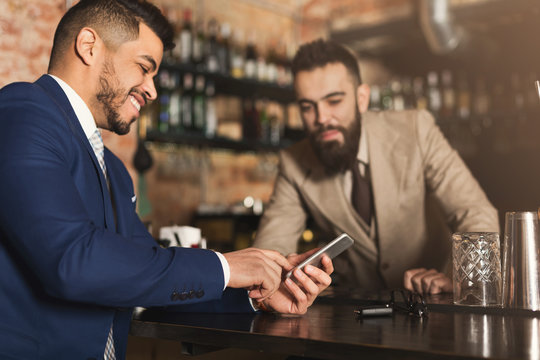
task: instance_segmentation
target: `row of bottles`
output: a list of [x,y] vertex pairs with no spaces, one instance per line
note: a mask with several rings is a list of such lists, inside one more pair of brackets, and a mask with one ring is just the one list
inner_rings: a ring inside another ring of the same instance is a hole
[[230,24],[226,23],[219,24],[217,20],[213,18],[209,20],[205,30],[203,21],[197,21],[194,27],[192,20],[192,13],[190,9],[184,9],[181,17],[177,9],[164,9],[169,20],[175,27],[175,39],[176,47],[164,56],[167,62],[194,66],[197,70],[218,73],[236,78],[245,78],[263,82],[277,83],[282,86],[286,86],[292,84],[292,77],[290,69],[290,57],[292,49],[283,42],[276,41],[269,44],[266,54],[258,48],[256,34],[251,31],[246,43],[244,33],[241,29],[232,30]]
[[[214,83],[201,74],[183,73],[166,69],[161,69],[157,77],[158,99],[152,106],[150,115],[153,120],[147,124],[147,129],[168,135],[189,134],[197,134],[209,138],[228,135],[219,133],[218,113],[217,104],[223,97],[216,97]],[[228,136],[236,140],[257,141],[274,145],[279,145],[282,140],[284,129],[284,110],[280,105],[266,99],[245,98],[241,101],[243,109],[236,115],[242,119],[236,121],[241,128],[237,135]],[[229,103],[224,107],[231,107]]]
[[155,107],[157,108],[154,115],[156,119],[154,125],[160,133],[166,133],[177,134],[185,132],[196,132],[211,137],[215,135],[217,127],[217,117],[214,98],[215,92],[214,83],[203,76],[205,75],[195,75],[191,73],[186,73],[182,75],[178,72],[173,72],[163,69],[159,72],[158,79],[158,100]]
[[427,109],[441,121],[456,119],[467,119],[474,115],[484,116],[496,111],[505,114],[530,110],[537,110],[540,103],[534,85],[537,76],[532,72],[526,76],[514,73],[507,79],[499,79],[488,81],[482,77],[461,73],[456,77],[450,70],[444,70],[440,74],[434,71],[430,72],[424,77],[419,76],[413,78],[407,77],[392,80],[387,84],[371,86],[370,110],[381,110]]
[[391,80],[388,84],[371,85],[370,110],[383,110],[426,109],[433,114],[442,130],[456,149],[464,155],[474,155],[481,150],[508,153],[517,149],[531,149],[537,147],[537,135],[540,130],[540,102],[534,83],[537,79],[534,73],[521,74],[515,71],[508,76],[491,79],[464,73],[453,73],[447,69],[439,73],[432,71],[424,77],[407,77]]

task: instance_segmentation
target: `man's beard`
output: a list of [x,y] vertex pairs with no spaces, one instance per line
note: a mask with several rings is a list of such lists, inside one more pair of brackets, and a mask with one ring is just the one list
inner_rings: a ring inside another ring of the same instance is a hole
[[101,103],[104,114],[106,116],[109,130],[119,135],[124,135],[129,132],[131,123],[136,120],[134,118],[130,121],[124,122],[122,121],[119,113],[119,109],[126,101],[129,93],[117,86],[113,86],[113,84],[118,84],[118,81],[113,64],[106,60],[102,73],[100,75],[100,89],[96,96],[99,103]]
[[[348,128],[341,126],[326,126],[319,129],[315,132],[309,135],[310,140],[315,152],[322,163],[325,167],[327,174],[332,175],[345,171],[352,166],[358,154],[361,126],[361,113],[357,110],[354,120]],[[318,138],[322,133],[329,130],[338,130],[343,134],[344,141],[341,146],[338,141],[323,141]]]

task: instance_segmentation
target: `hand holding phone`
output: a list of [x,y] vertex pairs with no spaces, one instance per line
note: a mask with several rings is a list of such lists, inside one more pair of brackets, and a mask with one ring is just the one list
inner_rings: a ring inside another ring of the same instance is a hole
[[293,273],[296,269],[303,269],[307,265],[320,266],[323,254],[326,254],[331,260],[354,244],[354,240],[344,233],[336,238],[332,241],[323,247],[299,264],[285,275],[286,278],[290,278]]

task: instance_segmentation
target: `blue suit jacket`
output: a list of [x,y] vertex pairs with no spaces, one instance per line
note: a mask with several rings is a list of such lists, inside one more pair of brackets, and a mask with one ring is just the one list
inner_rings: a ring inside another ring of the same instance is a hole
[[[124,358],[132,307],[165,306],[203,302],[196,310],[228,311],[233,312],[252,311],[244,291],[223,291],[223,274],[219,258],[211,251],[194,249],[160,248],[148,233],[135,212],[135,199],[131,178],[120,160],[106,149],[105,156],[111,191],[111,195],[94,153],[67,98],[55,80],[44,75],[34,83],[14,83],[0,90],[0,269],[0,359],[102,359],[109,329],[113,322],[117,359]],[[116,223],[112,204],[111,198],[115,205]],[[192,296],[178,296],[191,291]]]

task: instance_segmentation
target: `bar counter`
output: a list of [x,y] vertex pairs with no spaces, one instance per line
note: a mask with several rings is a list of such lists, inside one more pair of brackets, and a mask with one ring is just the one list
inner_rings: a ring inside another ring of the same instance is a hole
[[149,308],[133,318],[130,335],[179,341],[195,354],[213,349],[236,348],[322,359],[344,359],[359,358],[372,359],[540,359],[540,312],[494,308],[477,308],[452,305],[451,293],[426,297],[429,312],[427,317],[421,318],[402,312],[395,311],[391,316],[369,317],[359,317],[354,312],[360,305],[381,304],[389,300],[389,293],[344,293],[330,290],[324,293],[304,316],[291,316],[268,313],[249,314],[178,313]]

